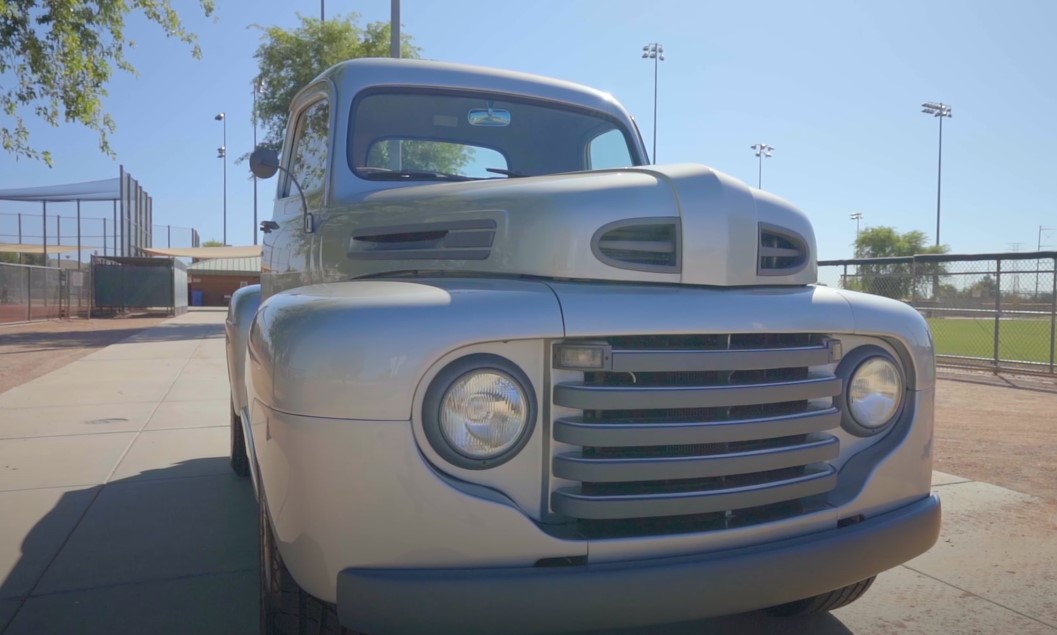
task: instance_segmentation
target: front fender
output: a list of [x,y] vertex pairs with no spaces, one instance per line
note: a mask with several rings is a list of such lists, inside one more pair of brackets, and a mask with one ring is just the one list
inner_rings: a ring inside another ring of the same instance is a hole
[[563,337],[562,311],[553,292],[543,283],[513,279],[453,278],[404,280],[359,280],[310,286],[270,296],[260,307],[250,335],[249,351],[253,396],[272,409],[292,414],[318,417],[380,421],[410,421],[416,386],[430,367],[444,355],[458,348],[484,342]]
[[226,354],[230,391],[234,412],[239,413],[248,408],[247,393],[245,381],[245,356],[249,331],[255,315],[261,303],[261,286],[257,284],[243,287],[234,292],[231,298],[225,323],[226,345]]

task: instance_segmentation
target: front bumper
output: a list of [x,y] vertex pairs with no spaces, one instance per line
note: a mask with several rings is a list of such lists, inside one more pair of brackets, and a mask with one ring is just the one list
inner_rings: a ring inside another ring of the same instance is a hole
[[549,633],[639,626],[692,620],[773,606],[830,591],[880,573],[927,551],[938,539],[941,515],[940,500],[933,494],[914,503],[856,524],[787,540],[711,554],[631,562],[549,568],[434,569],[345,569],[338,574],[338,611],[343,626],[375,635],[395,635],[419,633],[473,635]]

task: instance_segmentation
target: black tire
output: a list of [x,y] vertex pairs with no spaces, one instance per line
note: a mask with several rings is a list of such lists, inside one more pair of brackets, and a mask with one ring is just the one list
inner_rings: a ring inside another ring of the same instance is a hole
[[260,634],[265,635],[358,635],[340,626],[335,605],[322,601],[307,593],[296,583],[287,569],[278,550],[263,493],[260,502]]
[[235,412],[234,408],[232,405],[230,417],[231,439],[230,463],[231,468],[235,474],[241,477],[248,477],[250,474],[249,462],[241,419]]
[[869,578],[833,591],[804,599],[766,609],[769,613],[780,616],[787,617],[807,616],[832,611],[847,605],[862,597],[872,585],[877,576]]

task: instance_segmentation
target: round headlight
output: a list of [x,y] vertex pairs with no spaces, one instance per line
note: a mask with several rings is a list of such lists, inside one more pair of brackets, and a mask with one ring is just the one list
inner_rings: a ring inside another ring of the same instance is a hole
[[490,369],[468,373],[457,379],[445,393],[442,399],[439,419],[440,429],[445,441],[457,452],[473,459],[488,459],[501,455],[514,446],[520,438],[528,423],[528,407],[526,395],[514,379],[501,371]]
[[851,375],[847,389],[847,401],[850,413],[856,423],[869,431],[877,431],[889,424],[898,412],[902,402],[904,388],[901,373],[893,361],[886,357],[876,356],[867,359],[860,364]]
[[497,466],[515,457],[531,436],[536,414],[535,397],[529,380],[517,366],[508,360],[494,355],[478,354],[465,357],[450,364],[435,377],[426,393],[423,405],[423,430],[431,446],[442,458],[456,466],[471,469],[484,469]]

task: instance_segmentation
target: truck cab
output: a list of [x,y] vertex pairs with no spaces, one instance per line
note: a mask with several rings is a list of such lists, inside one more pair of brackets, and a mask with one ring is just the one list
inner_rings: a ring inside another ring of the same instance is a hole
[[265,224],[262,284],[234,294],[226,321],[232,401],[232,466],[253,481],[261,508],[262,630],[268,633],[326,632],[387,633],[554,633],[677,622],[762,608],[791,615],[834,609],[863,595],[877,574],[927,551],[939,534],[940,504],[930,492],[934,373],[932,340],[924,319],[903,303],[816,285],[816,242],[808,217],[787,202],[701,164],[650,165],[633,120],[613,96],[571,83],[513,72],[424,61],[365,59],[337,64],[294,98],[282,159],[259,149],[251,163],[259,177],[278,173],[274,218]]

